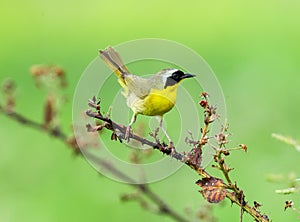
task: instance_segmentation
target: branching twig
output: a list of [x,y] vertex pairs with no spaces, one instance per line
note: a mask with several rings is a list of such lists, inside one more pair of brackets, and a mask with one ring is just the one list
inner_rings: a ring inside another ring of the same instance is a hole
[[[219,164],[218,168],[222,171],[228,183],[228,184],[225,183],[220,179],[214,177],[201,167],[199,162],[192,160],[190,155],[183,154],[178,152],[174,149],[172,153],[167,144],[161,143],[157,140],[153,142],[147,139],[141,137],[133,133],[131,133],[129,138],[158,150],[164,154],[171,156],[179,161],[184,163],[198,173],[204,180],[196,182],[204,186],[212,185],[202,192],[203,196],[207,195],[206,199],[210,202],[219,202],[224,197],[228,198],[231,202],[236,204],[241,207],[241,212],[248,212],[256,221],[263,222],[268,222],[269,220],[267,216],[260,213],[258,209],[249,205],[245,200],[244,192],[238,188],[236,184],[232,182],[228,174],[231,169],[226,165],[222,155],[228,155],[229,151],[221,147],[224,146],[220,144],[220,148],[216,150],[215,161]],[[88,116],[96,119],[101,120],[105,123],[103,126],[117,135],[120,140],[122,141],[126,132],[126,127],[113,121],[112,119],[105,117],[101,114],[100,102],[96,102],[95,98],[89,101],[89,106],[96,109],[96,111],[89,110],[85,111]],[[205,110],[204,127],[201,131],[202,135],[195,149],[200,149],[208,142],[207,135],[210,122],[211,123],[218,117],[215,111],[217,109],[213,106],[209,106],[205,96],[205,100],[201,101],[200,104]],[[212,199],[211,195],[220,197],[216,199]],[[224,138],[224,144],[226,143],[226,134]],[[233,190],[233,192],[228,192],[227,189]],[[92,126],[88,124],[87,128],[91,128]],[[90,104],[92,100],[94,103]]]

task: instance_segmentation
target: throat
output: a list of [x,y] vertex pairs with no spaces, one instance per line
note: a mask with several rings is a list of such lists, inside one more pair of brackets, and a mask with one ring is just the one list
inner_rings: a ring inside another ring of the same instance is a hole
[[169,77],[166,79],[166,82],[164,88],[165,89],[169,87],[173,87],[172,86],[178,85],[178,82],[173,79]]

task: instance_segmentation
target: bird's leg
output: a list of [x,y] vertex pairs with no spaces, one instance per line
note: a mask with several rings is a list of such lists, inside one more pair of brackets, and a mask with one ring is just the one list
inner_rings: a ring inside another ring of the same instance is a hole
[[138,116],[134,113],[132,117],[131,121],[127,127],[126,129],[125,136],[124,138],[127,143],[129,142],[130,133],[132,124],[136,121],[136,116]]
[[167,133],[166,129],[164,128],[163,121],[163,117],[161,116],[159,116],[159,123],[160,127],[167,138],[169,142],[169,148],[170,148],[172,149],[171,154],[172,155],[173,155],[175,151],[173,142],[172,142],[171,138]]

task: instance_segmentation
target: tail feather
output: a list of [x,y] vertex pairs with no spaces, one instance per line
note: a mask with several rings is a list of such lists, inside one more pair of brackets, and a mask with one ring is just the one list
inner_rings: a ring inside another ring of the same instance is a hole
[[109,46],[104,50],[99,50],[100,56],[103,60],[108,66],[110,68],[111,68],[114,73],[115,73],[119,80],[120,84],[124,87],[126,84],[124,79],[125,75],[129,73],[128,69],[127,69],[122,60],[120,56],[113,48]]

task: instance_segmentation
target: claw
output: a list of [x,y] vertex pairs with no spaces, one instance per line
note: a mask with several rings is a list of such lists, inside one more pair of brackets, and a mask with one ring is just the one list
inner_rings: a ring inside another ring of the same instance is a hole
[[168,149],[172,149],[171,150],[170,156],[174,156],[176,149],[175,151],[174,143],[171,141],[169,141],[169,144]]

